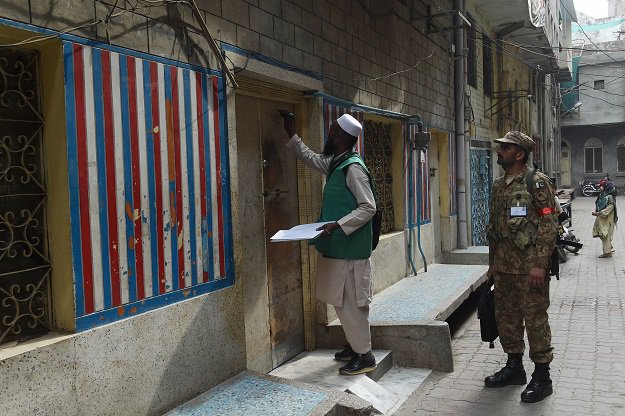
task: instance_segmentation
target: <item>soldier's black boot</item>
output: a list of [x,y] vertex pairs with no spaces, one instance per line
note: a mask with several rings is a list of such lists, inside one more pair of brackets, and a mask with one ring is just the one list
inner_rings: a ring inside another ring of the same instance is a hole
[[531,380],[521,395],[521,402],[534,403],[542,400],[553,393],[552,382],[549,372],[550,368],[548,363],[536,363],[534,372]]
[[506,364],[502,369],[491,376],[485,377],[485,386],[487,387],[496,388],[511,385],[523,385],[527,383],[526,373],[523,366],[522,358],[523,354],[521,353],[510,353]]

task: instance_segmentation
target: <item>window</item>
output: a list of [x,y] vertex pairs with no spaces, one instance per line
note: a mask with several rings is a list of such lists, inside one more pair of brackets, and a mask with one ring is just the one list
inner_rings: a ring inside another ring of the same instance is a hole
[[620,173],[625,173],[625,136],[618,141],[617,146],[617,172]]
[[602,143],[599,139],[595,138],[591,138],[586,142],[585,147],[585,173],[598,173],[602,172]]
[[483,34],[483,82],[484,94],[491,97],[492,91],[493,77],[492,52],[491,39],[487,36]]
[[[477,65],[476,42],[476,34],[475,25],[472,23],[471,27],[467,28],[467,46],[468,50],[467,57],[467,76],[468,84],[473,87],[477,89]],[[469,20],[473,23],[470,13],[468,15]]]
[[605,84],[604,80],[598,80],[594,81],[594,89],[596,90],[600,90],[605,88]]
[[381,234],[388,233],[393,230],[395,220],[394,213],[392,192],[393,188],[391,124],[369,120],[364,120],[364,127],[365,145],[364,156],[365,162],[369,169],[375,183],[376,193],[376,203],[378,207],[383,209],[384,213],[381,230]]

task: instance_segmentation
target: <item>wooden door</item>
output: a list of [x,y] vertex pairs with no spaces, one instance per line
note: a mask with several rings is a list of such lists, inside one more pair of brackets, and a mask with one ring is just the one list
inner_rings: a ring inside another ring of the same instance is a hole
[[280,229],[290,228],[298,224],[298,201],[296,159],[286,146],[287,138],[278,109],[293,110],[293,105],[239,94],[236,103],[238,156],[239,166],[238,179],[242,214],[244,232],[241,244],[243,253],[242,264],[246,304],[246,333],[248,350],[248,367],[259,370],[268,367],[275,368],[304,350],[303,296],[302,289],[300,243],[269,243],[270,237]]

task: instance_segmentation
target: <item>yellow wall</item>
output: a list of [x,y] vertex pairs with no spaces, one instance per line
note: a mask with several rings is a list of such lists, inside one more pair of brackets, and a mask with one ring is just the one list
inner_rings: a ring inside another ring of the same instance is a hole
[[[449,151],[449,146],[447,133],[436,130],[432,130],[432,139],[435,140],[438,145],[438,153],[439,157],[438,166],[438,172],[435,172],[439,179],[439,185],[440,191],[439,195],[440,213],[441,216],[450,216],[450,194],[451,190],[449,187],[449,161],[448,157]],[[432,201],[433,206],[437,201]]]

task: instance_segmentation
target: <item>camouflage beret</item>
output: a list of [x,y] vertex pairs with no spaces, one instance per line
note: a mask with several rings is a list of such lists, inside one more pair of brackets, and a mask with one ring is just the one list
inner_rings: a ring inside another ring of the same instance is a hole
[[509,143],[514,144],[520,147],[530,153],[534,150],[535,143],[530,137],[523,133],[516,131],[511,131],[506,134],[503,138],[495,139],[495,142],[500,143]]

